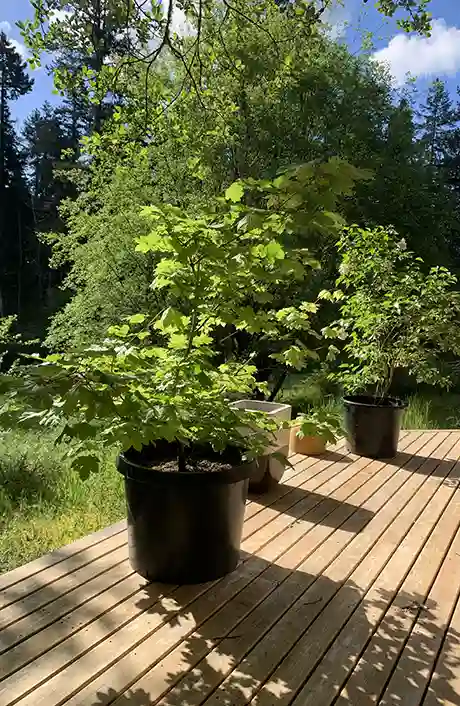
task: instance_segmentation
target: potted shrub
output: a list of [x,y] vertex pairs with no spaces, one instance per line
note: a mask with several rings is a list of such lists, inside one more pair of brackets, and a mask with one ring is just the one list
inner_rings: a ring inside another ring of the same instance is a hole
[[211,351],[191,345],[184,350],[151,345],[135,346],[133,338],[140,333],[140,314],[121,327],[122,341],[108,340],[101,345],[76,353],[57,354],[26,368],[21,376],[9,378],[9,412],[28,425],[32,422],[59,430],[58,440],[67,443],[73,466],[84,476],[98,469],[101,445],[119,449],[117,465],[125,480],[128,520],[130,558],[134,569],[148,580],[189,583],[210,580],[232,570],[237,563],[251,459],[260,454],[270,438],[262,429],[270,423],[251,413],[243,413],[244,424],[252,430],[250,437],[241,433],[242,412],[229,408],[222,395],[223,387],[237,385],[249,392],[254,389],[253,367],[238,363],[213,366]]
[[309,455],[319,455],[325,452],[327,443],[334,444],[340,437],[343,433],[342,421],[340,415],[334,410],[330,410],[326,407],[322,408],[314,409],[307,413],[301,414],[291,422],[290,437],[290,453]]
[[[138,239],[137,252],[152,254],[155,264],[153,287],[160,307],[155,314],[137,313],[110,328],[106,342],[83,350],[54,354],[25,367],[19,376],[2,377],[3,387],[10,389],[2,414],[19,422],[55,428],[58,440],[67,444],[73,465],[83,476],[97,470],[102,445],[118,449],[118,470],[124,475],[127,501],[130,557],[134,569],[150,580],[187,583],[211,580],[236,567],[251,462],[275,442],[276,424],[262,413],[232,407],[228,401],[236,392],[250,398],[268,391],[265,383],[257,381],[252,352],[243,358],[232,350],[224,356],[221,340],[241,333],[256,340],[276,340],[279,360],[298,369],[313,352],[300,339],[302,332],[309,331],[317,304],[303,301],[284,307],[276,304],[273,295],[295,279],[304,283],[308,270],[317,265],[304,247],[298,247],[299,233],[321,215],[317,207],[311,213],[303,212],[298,201],[310,189],[311,169],[271,183],[233,184],[212,208],[194,217],[169,204],[149,207],[143,212],[152,229]],[[255,189],[258,207],[243,205],[245,188]]]
[[443,355],[449,353],[460,354],[460,293],[456,290],[457,278],[444,267],[428,267],[408,249],[405,241],[391,228],[364,229],[354,226],[344,230],[338,245],[341,256],[340,275],[337,281],[339,289],[334,294],[322,293],[322,297],[341,301],[340,320],[323,333],[346,339],[343,352],[347,359],[339,368],[338,375],[347,393],[344,398],[346,429],[350,450],[360,455],[376,458],[391,458],[396,454],[402,417],[405,405],[393,392],[395,372],[403,370],[419,382],[448,387],[450,380],[443,370]]

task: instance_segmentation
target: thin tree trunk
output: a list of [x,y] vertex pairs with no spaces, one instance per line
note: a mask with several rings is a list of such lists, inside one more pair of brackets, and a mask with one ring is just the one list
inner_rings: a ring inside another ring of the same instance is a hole
[[18,203],[17,214],[18,240],[18,254],[17,285],[17,312],[20,316],[22,309],[22,285],[23,263],[24,260],[23,255],[23,246],[21,210]]
[[268,401],[273,402],[278,394],[281,390],[287,377],[288,373],[287,369],[281,370],[281,372],[269,396]]
[[3,203],[3,195],[5,183],[5,142],[4,135],[5,117],[6,95],[6,80],[4,64],[3,58],[0,67],[0,193],[2,196],[2,205]]
[[[2,56],[0,67],[0,281],[3,286],[2,282],[4,273],[3,269],[5,261],[4,252],[4,237],[5,199],[5,131],[4,133],[5,121],[6,91],[6,81],[4,59]],[[4,299],[0,291],[0,316],[5,316],[4,303]]]

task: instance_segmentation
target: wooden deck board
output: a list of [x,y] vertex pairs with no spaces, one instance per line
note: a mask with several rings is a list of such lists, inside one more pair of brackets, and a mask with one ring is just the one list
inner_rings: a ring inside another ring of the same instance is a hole
[[280,486],[247,504],[242,561],[233,575],[202,586],[149,586],[131,570],[127,557],[125,523],[120,523],[0,577],[0,706],[150,706],[279,706],[397,706],[459,706],[460,702],[460,446],[460,431],[404,432],[398,457],[389,463],[351,456],[340,443],[324,458],[295,457]]

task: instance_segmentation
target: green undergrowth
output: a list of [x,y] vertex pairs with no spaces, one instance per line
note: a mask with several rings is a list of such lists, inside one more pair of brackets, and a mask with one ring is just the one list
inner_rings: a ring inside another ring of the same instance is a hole
[[102,464],[100,473],[83,482],[64,459],[64,449],[55,446],[49,437],[30,432],[9,431],[0,434],[0,573],[11,569],[76,539],[119,520],[125,515],[124,497],[121,477],[114,468],[114,458],[110,457]]

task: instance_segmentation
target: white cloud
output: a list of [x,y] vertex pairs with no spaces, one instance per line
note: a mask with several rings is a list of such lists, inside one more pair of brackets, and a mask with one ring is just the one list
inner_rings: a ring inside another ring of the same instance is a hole
[[9,41],[10,43],[21,57],[24,61],[29,55],[29,52],[24,44],[10,37],[9,36]]
[[327,35],[334,39],[338,39],[344,36],[351,19],[351,15],[348,9],[341,3],[337,2],[328,6],[322,15],[321,19],[326,26]]
[[11,24],[7,21],[1,21],[0,24],[0,32],[3,32],[8,35],[11,30]]
[[171,27],[172,32],[177,34],[180,36],[195,35],[195,29],[188,20],[185,13],[181,8],[177,6],[177,2],[174,0],[165,0],[164,5],[164,9],[165,15],[168,11],[170,1],[174,2],[173,9]]
[[387,47],[378,51],[373,55],[374,59],[387,65],[397,84],[403,85],[409,73],[412,77],[422,77],[452,75],[460,71],[460,28],[453,26],[448,26],[443,19],[433,20],[431,36],[427,37],[416,35],[399,34],[392,38]]

